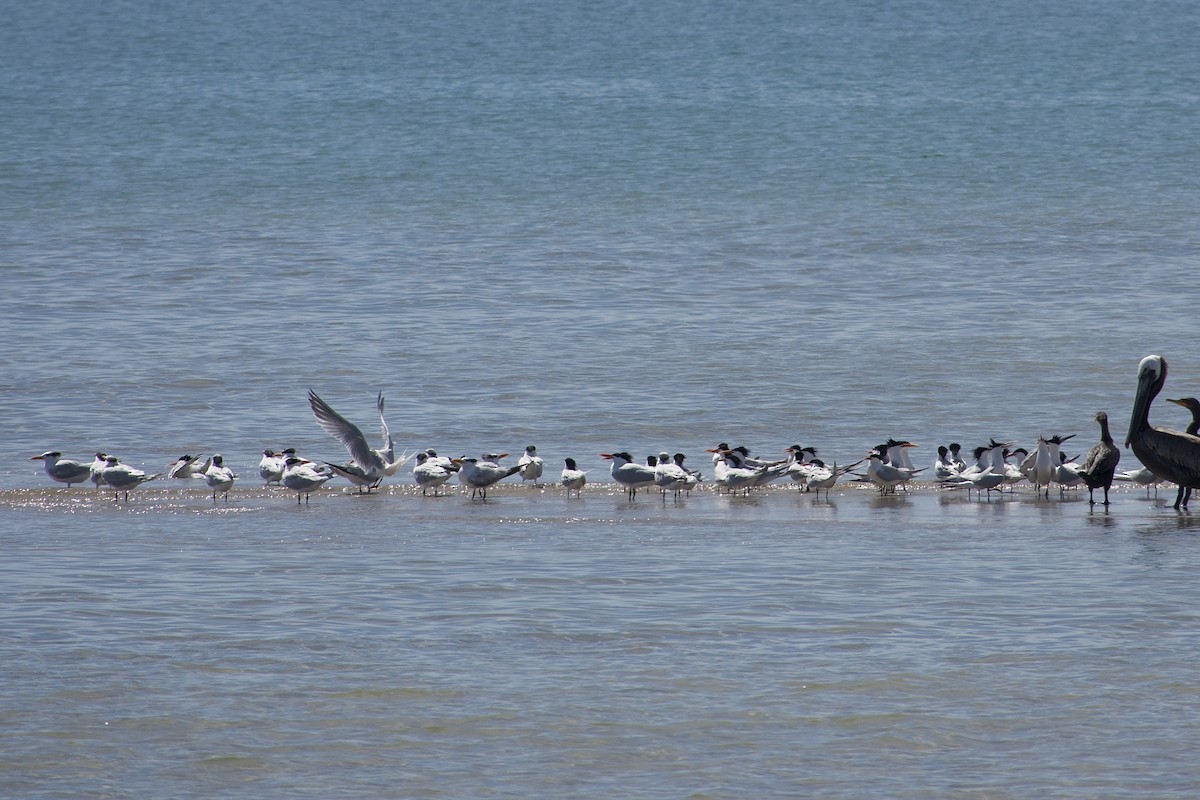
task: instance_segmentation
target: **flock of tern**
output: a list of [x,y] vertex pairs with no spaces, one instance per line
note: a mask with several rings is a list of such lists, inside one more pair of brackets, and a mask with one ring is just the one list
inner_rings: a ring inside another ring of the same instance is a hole
[[[975,449],[968,461],[957,444],[939,447],[931,478],[939,485],[990,494],[1026,482],[1048,497],[1051,485],[1063,491],[1085,485],[1093,504],[1095,490],[1103,490],[1103,505],[1109,505],[1108,493],[1114,480],[1132,481],[1148,487],[1168,481],[1179,486],[1174,508],[1186,508],[1192,489],[1200,487],[1200,402],[1193,398],[1169,400],[1192,411],[1192,422],[1185,433],[1148,424],[1149,407],[1166,382],[1167,364],[1163,356],[1151,355],[1141,361],[1127,442],[1143,465],[1141,469],[1117,473],[1120,451],[1110,434],[1107,413],[1096,413],[1101,439],[1079,460],[1067,457],[1060,448],[1075,435],[1040,437],[1033,451],[993,440]],[[335,477],[345,478],[361,492],[369,492],[413,460],[412,475],[423,494],[437,494],[454,476],[476,496],[486,500],[488,488],[515,474],[539,486],[545,464],[532,444],[512,466],[500,464],[508,453],[487,453],[479,457],[448,458],[431,449],[397,455],[384,415],[384,396],[378,394],[377,405],[383,440],[382,448],[372,448],[361,430],[310,389],[307,400],[319,425],[345,446],[351,459],[344,463],[316,462],[300,457],[294,449],[264,450],[258,471],[266,486],[277,484],[296,493],[298,504]],[[754,458],[746,447],[722,443],[712,449],[713,486],[732,492],[747,492],[778,480],[790,480],[803,491],[828,492],[841,477],[873,485],[882,493],[903,491],[927,469],[914,467],[908,451],[916,444],[890,438],[850,465],[825,465],[814,448],[791,445],[781,459]],[[118,457],[100,452],[90,464],[66,459],[60,451],[48,451],[31,459],[43,461],[47,476],[66,485],[93,483],[96,488],[108,487],[118,502],[143,483],[161,478],[205,480],[215,502],[221,494],[225,499],[238,477],[218,453],[201,461],[199,456],[184,455],[162,473],[150,474],[122,463]],[[688,468],[685,454],[662,452],[639,463],[628,451],[599,454],[611,463],[611,477],[634,500],[639,490],[659,489],[663,497],[691,492],[705,481],[700,470]],[[566,457],[559,481],[569,494],[579,494],[588,479],[575,460]]]

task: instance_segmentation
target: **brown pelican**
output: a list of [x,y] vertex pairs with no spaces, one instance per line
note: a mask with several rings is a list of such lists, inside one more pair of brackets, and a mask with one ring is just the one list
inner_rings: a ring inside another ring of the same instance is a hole
[[[1164,479],[1175,483],[1182,488],[1200,488],[1200,437],[1165,428],[1151,427],[1148,417],[1150,405],[1164,385],[1167,373],[1167,362],[1162,356],[1150,355],[1142,359],[1138,368],[1138,385],[1133,406],[1129,430],[1125,444],[1145,466]],[[1175,506],[1177,510],[1182,504],[1182,497],[1178,497]]]
[[[1167,401],[1189,409],[1192,414],[1192,420],[1185,433],[1195,436],[1200,434],[1200,400],[1194,397],[1186,397],[1179,399],[1173,399],[1167,398]],[[1177,493],[1175,508],[1182,507],[1186,508],[1192,492],[1191,487],[1180,486]]]
[[1090,450],[1078,472],[1089,489],[1089,503],[1094,504],[1093,493],[1095,488],[1104,488],[1104,506],[1109,505],[1108,493],[1114,478],[1116,467],[1120,459],[1120,453],[1109,432],[1107,412],[1102,411],[1095,414],[1095,419],[1100,425],[1101,441]]

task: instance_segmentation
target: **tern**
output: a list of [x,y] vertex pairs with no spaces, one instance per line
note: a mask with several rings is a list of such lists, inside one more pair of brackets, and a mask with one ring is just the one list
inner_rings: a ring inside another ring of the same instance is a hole
[[575,491],[577,497],[581,497],[581,489],[585,485],[587,472],[578,469],[575,459],[571,458],[564,458],[564,467],[560,478],[560,484],[566,488],[569,498],[571,491]]
[[509,467],[500,466],[493,461],[464,457],[452,460],[460,465],[459,478],[460,482],[472,488],[472,500],[478,492],[482,500],[487,500],[487,488],[516,473],[520,470],[520,464]]
[[320,488],[328,481],[334,477],[332,473],[320,472],[312,462],[307,462],[293,455],[285,461],[285,468],[281,478],[281,486],[297,492],[297,501],[299,505],[301,496],[305,497],[303,503],[308,504],[311,492]]
[[204,466],[199,464],[201,456],[199,455],[193,456],[185,454],[170,465],[165,476],[170,479],[183,479],[200,478],[204,477]]
[[[1125,446],[1131,448],[1139,461],[1158,476],[1175,483],[1181,488],[1200,488],[1200,437],[1162,427],[1152,427],[1149,422],[1149,408],[1165,383],[1167,372],[1167,360],[1160,355],[1148,355],[1138,365],[1138,382]],[[1173,507],[1177,510],[1183,505],[1183,493],[1179,494]]]
[[668,491],[672,491],[677,499],[679,492],[687,488],[690,475],[681,465],[675,462],[670,454],[664,451],[656,457],[654,484],[661,490],[664,502]]
[[353,461],[352,465],[329,465],[361,488],[365,486],[368,491],[380,484],[385,477],[394,475],[399,468],[409,460],[408,454],[396,459],[394,455],[394,444],[384,417],[384,396],[379,392],[377,403],[384,445],[383,449],[371,448],[361,430],[336,412],[333,408],[310,389],[308,395],[311,408],[318,422],[325,431],[343,443],[349,452]]
[[100,476],[106,484],[114,489],[114,498],[119,500],[118,495],[123,492],[125,502],[128,503],[129,492],[137,488],[140,484],[159,478],[160,474],[147,475],[144,471],[122,464],[116,456],[108,455],[106,459],[106,464]]
[[287,456],[281,453],[277,453],[271,449],[264,449],[262,458],[259,463],[259,475],[264,481],[264,488],[272,483],[281,484],[283,473],[286,468]]
[[58,451],[48,451],[40,455],[31,457],[30,460],[42,460],[45,473],[55,481],[66,484],[67,488],[76,483],[83,483],[91,478],[91,465],[85,464],[75,461],[62,458],[62,453]]
[[98,490],[104,483],[102,476],[102,472],[106,465],[107,458],[107,454],[98,451],[90,467],[90,480]]
[[212,499],[215,503],[218,493],[223,493],[225,501],[228,502],[228,493],[238,476],[234,473],[232,469],[224,465],[222,454],[213,454],[206,462],[203,472],[207,484],[213,491]]
[[1095,416],[1095,420],[1100,424],[1101,441],[1090,450],[1078,472],[1089,490],[1089,504],[1094,504],[1093,491],[1097,488],[1103,488],[1104,494],[1103,506],[1110,505],[1108,495],[1120,457],[1120,452],[1109,433],[1108,416],[1106,412],[1100,411]]
[[434,496],[438,496],[440,488],[452,477],[456,469],[450,459],[437,456],[436,452],[429,450],[417,453],[413,470],[414,482],[421,487],[423,495],[427,495],[429,489],[433,490]]
[[631,454],[627,452],[617,452],[609,454],[601,452],[600,457],[612,461],[611,474],[612,478],[626,489],[628,500],[635,500],[638,489],[644,488],[653,484],[655,479],[655,467],[642,464],[635,463]]
[[530,445],[525,448],[525,452],[520,458],[518,462],[519,469],[522,481],[532,480],[536,487],[538,484],[538,480],[542,477],[544,469],[543,459],[537,455],[537,451],[535,445]]

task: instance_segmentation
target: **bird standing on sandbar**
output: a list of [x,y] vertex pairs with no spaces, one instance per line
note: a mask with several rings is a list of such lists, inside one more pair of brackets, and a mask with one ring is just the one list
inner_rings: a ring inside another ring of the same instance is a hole
[[[1150,406],[1165,384],[1167,373],[1167,360],[1160,355],[1147,355],[1138,365],[1138,382],[1125,446],[1132,448],[1137,459],[1155,474],[1184,488],[1200,488],[1200,437],[1166,428],[1150,426],[1149,417]],[[1176,510],[1185,507],[1181,491],[1174,506]]]
[[1109,506],[1108,494],[1113,481],[1117,465],[1120,459],[1120,453],[1109,432],[1107,412],[1101,411],[1095,415],[1095,420],[1099,423],[1101,432],[1101,441],[1089,451],[1082,465],[1077,471],[1089,490],[1089,504],[1094,504],[1093,492],[1097,488],[1103,488],[1104,494],[1103,505]]

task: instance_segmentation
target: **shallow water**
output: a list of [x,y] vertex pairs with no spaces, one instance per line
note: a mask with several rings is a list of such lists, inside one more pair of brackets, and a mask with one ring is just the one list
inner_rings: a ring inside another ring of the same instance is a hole
[[[745,499],[699,493],[677,504],[650,497],[627,504],[598,453],[684,451],[699,466],[721,440],[770,456],[797,442],[845,465],[888,436],[918,442],[918,465],[932,463],[937,445],[1075,434],[1069,455],[1088,449],[1102,408],[1122,440],[1140,357],[1161,352],[1172,366],[1164,396],[1200,394],[1189,276],[1198,265],[1200,8],[1188,3],[1018,2],[974,10],[943,2],[552,3],[88,3],[54,0],[9,8],[0,41],[0,416],[7,422],[0,461],[5,751],[0,757],[0,794],[15,796],[820,797],[1190,797],[1195,791],[1195,529],[1191,517],[1124,487],[1107,513],[1076,497],[976,499],[927,487],[896,499],[848,488],[827,503],[780,488]],[[310,387],[375,439],[375,393],[383,391],[397,448],[469,455],[538,446],[551,476],[568,456],[592,473],[583,500],[508,486],[486,502],[419,498],[400,475],[379,496],[351,497],[330,488],[305,506],[252,480],[262,449],[293,446],[314,459],[345,459],[345,450],[316,425],[304,397]],[[100,449],[155,473],[184,453],[221,453],[242,476],[227,505],[176,485],[149,483],[124,504],[52,486],[31,456],[54,448],[84,461]],[[1183,428],[1186,412],[1160,403],[1152,421]]]
[[836,796],[1186,796],[1198,778],[1192,753],[1200,742],[1193,666],[1199,523],[1134,489],[1119,490],[1107,513],[1077,497],[1037,499],[1030,492],[982,501],[925,486],[895,498],[845,486],[824,501],[781,487],[746,498],[701,491],[677,502],[625,496],[601,485],[570,501],[557,488],[505,487],[481,503],[459,494],[434,499],[397,486],[373,497],[326,492],[297,507],[288,492],[247,490],[214,505],[205,491],[143,487],[127,507],[79,490],[5,491],[4,598],[7,728],[21,732],[0,768],[9,791],[25,796],[510,796]]

